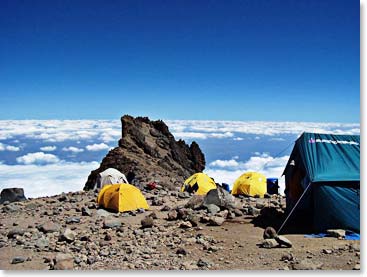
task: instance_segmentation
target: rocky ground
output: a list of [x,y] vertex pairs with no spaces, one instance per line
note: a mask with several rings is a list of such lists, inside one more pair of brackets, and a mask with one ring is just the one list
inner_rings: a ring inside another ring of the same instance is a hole
[[226,203],[211,204],[205,198],[175,191],[169,191],[159,187],[151,191],[142,191],[151,207],[149,211],[140,210],[135,212],[121,213],[111,213],[99,208],[96,203],[97,191],[83,191],[11,203],[0,204],[0,269],[6,270],[27,269],[44,269],[105,270],[122,269],[170,270],[269,270],[295,270],[300,269],[347,270],[360,269],[360,241],[348,241],[341,238],[331,237],[316,239],[305,238],[302,234],[285,234],[285,238],[269,239],[264,242],[264,228],[257,227],[256,220],[267,215],[277,220],[276,216],[281,216],[284,208],[284,199],[275,196],[263,199],[255,198],[236,198],[233,206]]

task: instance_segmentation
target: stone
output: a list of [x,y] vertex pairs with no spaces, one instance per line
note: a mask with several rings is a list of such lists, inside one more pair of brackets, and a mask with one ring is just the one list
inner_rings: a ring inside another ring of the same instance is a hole
[[103,209],[98,209],[96,213],[97,217],[109,217],[113,216],[113,213],[111,213]]
[[327,254],[331,254],[334,252],[330,249],[324,249],[323,248],[322,253]]
[[165,206],[160,210],[163,211],[170,211],[171,208],[170,207],[166,205],[167,206]]
[[154,221],[152,217],[148,216],[145,217],[145,218],[141,220],[141,226],[143,229],[146,228],[150,228],[154,225]]
[[212,214],[213,215],[214,215],[220,211],[220,209],[217,205],[213,204],[210,204],[206,205],[206,206],[208,213]]
[[171,221],[174,220],[178,219],[177,218],[177,214],[178,215],[176,210],[172,210],[170,211],[169,211],[167,215],[167,219]]
[[283,254],[281,258],[281,261],[293,261],[294,259],[293,255],[291,254],[293,253],[285,253],[287,254]]
[[275,239],[279,244],[280,246],[284,246],[290,248],[292,247],[292,245],[291,241],[286,238],[287,237],[281,236],[276,236]]
[[243,212],[239,209],[235,208],[237,209],[233,209],[233,211],[236,217],[237,216],[238,217],[243,215]]
[[330,230],[326,230],[326,233],[331,236],[333,237],[340,238],[344,238],[346,233],[345,230],[339,229],[328,229]]
[[187,218],[187,219],[192,225],[194,227],[198,226],[200,219],[198,216],[194,215],[189,215]]
[[147,216],[150,217],[153,219],[157,219],[158,218],[156,213],[154,212],[151,213]]
[[8,232],[7,237],[10,238],[14,238],[19,235],[22,236],[25,232],[25,230],[23,228],[17,227],[12,229]]
[[73,231],[68,228],[66,228],[62,233],[59,238],[60,242],[61,241],[73,242],[74,241],[77,234]]
[[278,242],[274,239],[266,239],[262,242],[261,246],[264,248],[275,248],[279,246]]
[[91,210],[87,207],[83,207],[82,210],[82,216],[92,216],[92,214]]
[[324,263],[317,262],[315,263],[307,259],[304,259],[297,263],[292,264],[292,269],[295,270],[318,270],[322,268],[323,264]]
[[95,263],[96,261],[96,257],[92,256],[89,256],[87,259],[87,264],[89,264],[90,265]]
[[249,207],[248,209],[248,213],[253,216],[259,216],[261,212],[261,210],[257,208],[253,207]]
[[122,223],[120,219],[105,219],[103,223],[103,228],[106,229],[113,228],[117,228],[122,226]]
[[42,250],[48,247],[49,247],[49,240],[47,238],[43,237],[40,238],[36,240],[34,246],[35,244],[35,247]]
[[210,218],[208,224],[211,226],[220,226],[224,223],[225,219],[226,218],[215,216],[211,217]]
[[187,253],[186,249],[185,249],[181,247],[177,249],[176,254],[181,255],[179,254],[183,255],[187,255]]
[[179,192],[178,194],[178,198],[184,199],[189,198],[191,197],[189,193],[187,192]]
[[210,262],[202,258],[200,258],[197,263],[197,266],[200,267],[209,267],[211,265]]
[[6,188],[2,190],[0,194],[0,204],[2,204],[7,201],[9,203],[22,201],[26,200],[26,197],[24,196],[24,192],[23,188]]
[[219,207],[226,209],[232,209],[236,208],[236,206],[235,197],[221,187],[217,187],[217,189],[210,190],[205,196],[204,199],[204,205],[206,206],[210,204],[213,204]]
[[13,258],[11,262],[11,264],[16,264],[25,262],[27,259],[27,258],[21,256],[17,256]]
[[52,269],[59,270],[72,270],[73,268],[74,260],[73,256],[69,254],[59,253],[58,253],[55,258],[54,261],[54,268]]
[[266,239],[271,239],[276,237],[277,235],[277,234],[276,230],[272,227],[266,227],[265,231],[264,229],[263,238]]
[[360,252],[360,244],[358,243],[353,243],[349,245],[349,249],[356,252]]
[[62,227],[58,224],[53,222],[47,222],[43,224],[38,227],[40,231],[44,233],[48,233],[59,232],[61,228]]
[[66,224],[80,223],[80,218],[78,217],[70,217],[66,218],[66,222],[65,220]]
[[11,212],[9,213],[17,212],[21,209],[20,208],[17,204],[13,203],[7,204],[5,203],[9,201],[7,201],[2,204],[6,205],[5,204],[7,205],[2,208],[3,212]]
[[186,221],[185,221],[181,223],[179,227],[183,229],[193,228],[191,227],[193,227],[191,223],[192,222]]
[[194,210],[199,209],[203,206],[204,200],[204,196],[202,195],[193,195],[189,200],[184,206],[186,208],[192,209]]
[[355,264],[355,266],[353,268],[353,270],[360,270],[361,268],[359,263]]

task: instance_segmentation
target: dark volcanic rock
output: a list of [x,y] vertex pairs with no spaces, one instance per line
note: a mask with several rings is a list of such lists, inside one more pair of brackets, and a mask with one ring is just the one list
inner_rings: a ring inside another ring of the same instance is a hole
[[205,167],[205,158],[197,143],[192,142],[190,146],[186,144],[183,140],[176,141],[174,137],[169,131],[167,126],[162,120],[151,121],[146,117],[133,117],[126,115],[121,118],[122,128],[122,136],[119,142],[119,146],[111,150],[103,160],[99,168],[91,172],[85,185],[84,190],[88,190],[93,189],[98,174],[108,168],[115,168],[127,176],[133,176],[129,183],[143,187],[150,182],[157,181],[162,187],[174,188],[181,185],[185,179],[194,173],[203,171]]
[[1,191],[0,200],[0,204],[5,203],[3,202],[8,201],[9,203],[14,202],[22,201],[26,200],[26,197],[24,196],[24,192],[23,188],[6,188]]

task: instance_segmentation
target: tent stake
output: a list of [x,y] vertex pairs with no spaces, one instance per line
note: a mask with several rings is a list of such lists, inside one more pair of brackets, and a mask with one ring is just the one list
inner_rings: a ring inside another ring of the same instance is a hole
[[277,234],[278,235],[281,230],[284,226],[287,221],[290,217],[293,212],[299,203],[300,201],[303,197],[306,192],[310,186],[311,184],[311,182],[310,182],[306,189],[304,191],[301,196],[296,203],[289,214],[288,215],[286,219],[284,221],[280,228],[278,229]]

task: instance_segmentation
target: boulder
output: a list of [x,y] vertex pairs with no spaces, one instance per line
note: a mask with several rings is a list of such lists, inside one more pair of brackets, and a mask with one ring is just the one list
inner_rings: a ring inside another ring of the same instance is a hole
[[113,228],[117,228],[122,226],[122,223],[120,219],[105,219],[103,223],[103,228],[106,229]]
[[66,228],[62,233],[59,238],[60,241],[72,242],[74,241],[77,234],[73,231],[68,228]]
[[214,215],[220,211],[220,209],[217,205],[213,204],[210,204],[206,205],[206,206],[208,213],[212,214],[213,215]]
[[212,226],[220,226],[224,223],[225,219],[226,218],[215,216],[211,217],[210,218],[208,224]]
[[54,269],[57,270],[72,270],[73,268],[74,260],[73,256],[69,254],[59,253],[58,253],[55,258],[54,261]]
[[227,191],[220,187],[217,187],[217,189],[210,190],[205,196],[204,199],[204,205],[206,206],[210,204],[213,204],[219,207],[226,209],[235,209],[236,207],[235,197],[227,192]]
[[275,239],[279,244],[281,246],[290,247],[288,248],[292,247],[292,245],[291,241],[286,238],[287,237],[281,236],[276,236]]
[[185,205],[184,207],[187,208],[195,210],[198,209],[202,208],[204,201],[204,196],[202,195],[193,195],[190,199]]
[[24,196],[24,192],[23,188],[6,188],[2,190],[0,196],[0,204],[2,204],[6,201],[10,202],[9,203],[22,201],[26,200],[26,197]]
[[346,231],[341,229],[330,229],[326,231],[327,234],[333,237],[340,238],[344,238],[346,233]]
[[279,246],[278,242],[274,239],[266,239],[262,242],[261,247],[266,248],[275,248]]
[[141,226],[143,229],[146,228],[150,228],[154,225],[154,221],[152,217],[148,216],[145,217],[145,218],[141,220]]
[[277,233],[275,229],[272,227],[268,227],[264,230],[263,237],[265,239],[271,239],[277,237]]

